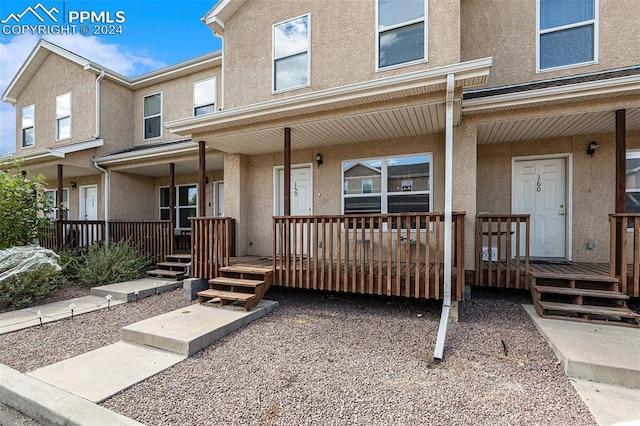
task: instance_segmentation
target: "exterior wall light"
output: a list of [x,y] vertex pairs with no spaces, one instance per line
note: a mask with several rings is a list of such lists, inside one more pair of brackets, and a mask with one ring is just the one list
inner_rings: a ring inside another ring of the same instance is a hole
[[76,189],[77,187],[77,183],[76,181],[72,181],[70,182],[70,186],[72,189]]
[[316,155],[316,159],[317,165],[318,167],[323,164],[323,157],[321,153],[317,153]]
[[589,143],[586,153],[592,157],[593,157],[597,148],[598,148],[598,143],[594,141],[593,141]]

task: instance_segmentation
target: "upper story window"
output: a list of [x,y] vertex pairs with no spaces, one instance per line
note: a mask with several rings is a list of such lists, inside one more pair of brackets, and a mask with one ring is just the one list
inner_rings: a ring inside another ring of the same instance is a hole
[[427,154],[359,160],[343,161],[343,214],[399,213],[414,212],[427,212],[431,211],[432,202],[431,197],[431,156]]
[[22,108],[22,147],[30,147],[34,145],[35,141],[35,105],[31,104]]
[[66,139],[71,137],[71,92],[56,97],[56,140]]
[[144,118],[144,139],[150,139],[160,137],[162,136],[162,93],[155,93],[157,94],[149,95],[144,97],[144,110],[143,114]]
[[377,0],[377,21],[376,38],[377,48],[377,67],[382,68],[425,60],[427,43],[426,18],[427,0]]
[[273,28],[273,91],[280,91],[305,86],[309,84],[310,76],[310,60],[309,45],[310,34],[309,23],[310,15],[305,15],[300,17],[274,25]]
[[598,0],[538,0],[538,71],[597,62],[597,38],[598,30],[597,26]]
[[193,112],[195,117],[196,116],[215,112],[216,88],[216,79],[214,77],[201,81],[195,82],[193,86],[194,90],[194,108]]

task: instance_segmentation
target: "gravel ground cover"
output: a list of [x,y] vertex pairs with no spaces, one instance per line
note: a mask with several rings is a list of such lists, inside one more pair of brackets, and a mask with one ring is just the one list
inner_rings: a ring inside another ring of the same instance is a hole
[[438,302],[337,295],[272,288],[266,298],[280,301],[280,307],[266,317],[228,336],[181,363],[105,401],[103,406],[150,425],[270,425],[361,425],[467,425],[471,424],[514,425],[596,425],[595,421],[563,372],[553,353],[528,318],[519,303],[530,300],[525,293],[487,293],[476,291],[472,301],[460,305],[460,322],[449,330],[443,363],[432,362],[440,310]]

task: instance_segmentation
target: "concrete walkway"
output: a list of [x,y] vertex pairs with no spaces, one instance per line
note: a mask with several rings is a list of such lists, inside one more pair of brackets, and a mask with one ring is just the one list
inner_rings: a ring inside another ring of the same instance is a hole
[[[0,334],[3,334],[39,325],[41,320],[36,316],[40,311],[43,324],[71,317],[72,313],[69,305],[74,304],[73,316],[76,316],[133,301],[140,298],[182,287],[183,281],[161,280],[144,278],[142,279],[92,288],[91,295],[73,299],[0,314]],[[112,296],[108,302],[107,298],[108,295]]]
[[640,329],[540,318],[532,305],[522,305],[540,332],[545,338],[563,365],[566,373],[570,378],[574,387],[585,402],[600,425],[605,426],[611,425],[640,426]]

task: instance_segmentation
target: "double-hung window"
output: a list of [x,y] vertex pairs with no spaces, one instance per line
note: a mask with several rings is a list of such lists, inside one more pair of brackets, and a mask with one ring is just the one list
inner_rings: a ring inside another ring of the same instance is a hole
[[34,145],[35,141],[35,105],[29,105],[22,108],[22,147],[30,147]]
[[538,0],[538,71],[592,63],[597,62],[598,29],[597,25],[598,9],[598,0]]
[[310,21],[310,14],[273,25],[273,91],[281,91],[305,86],[309,84],[310,78],[310,29],[309,25]]
[[[196,216],[198,201],[198,193],[196,184],[189,184],[185,185],[176,186],[176,198],[175,202],[176,216],[176,227],[180,229],[190,229],[191,226],[188,218]],[[160,187],[160,220],[170,220],[170,196],[169,187]]]
[[399,156],[370,159],[343,161],[343,214],[401,213],[412,212],[430,212],[432,207],[431,192],[431,156],[426,154]]
[[67,139],[71,137],[71,92],[56,97],[56,140]]
[[157,138],[162,136],[162,93],[158,93],[150,95],[144,97],[143,113],[144,139],[148,139]]
[[625,213],[640,213],[640,151],[628,151],[626,157],[626,190]]
[[213,77],[208,79],[195,82],[193,86],[194,94],[194,108],[193,112],[195,116],[212,113],[215,112],[216,90],[216,78]]
[[[57,194],[57,190],[44,190],[44,196],[47,201],[47,209],[44,215],[50,219],[54,220],[58,218],[58,214],[59,202]],[[63,197],[62,201],[63,209],[63,219],[68,221],[69,207],[69,192],[68,188],[63,188]]]
[[377,24],[376,33],[377,55],[377,67],[382,68],[421,61],[427,58],[426,48],[427,44],[427,29],[426,20],[427,0],[377,0]]

